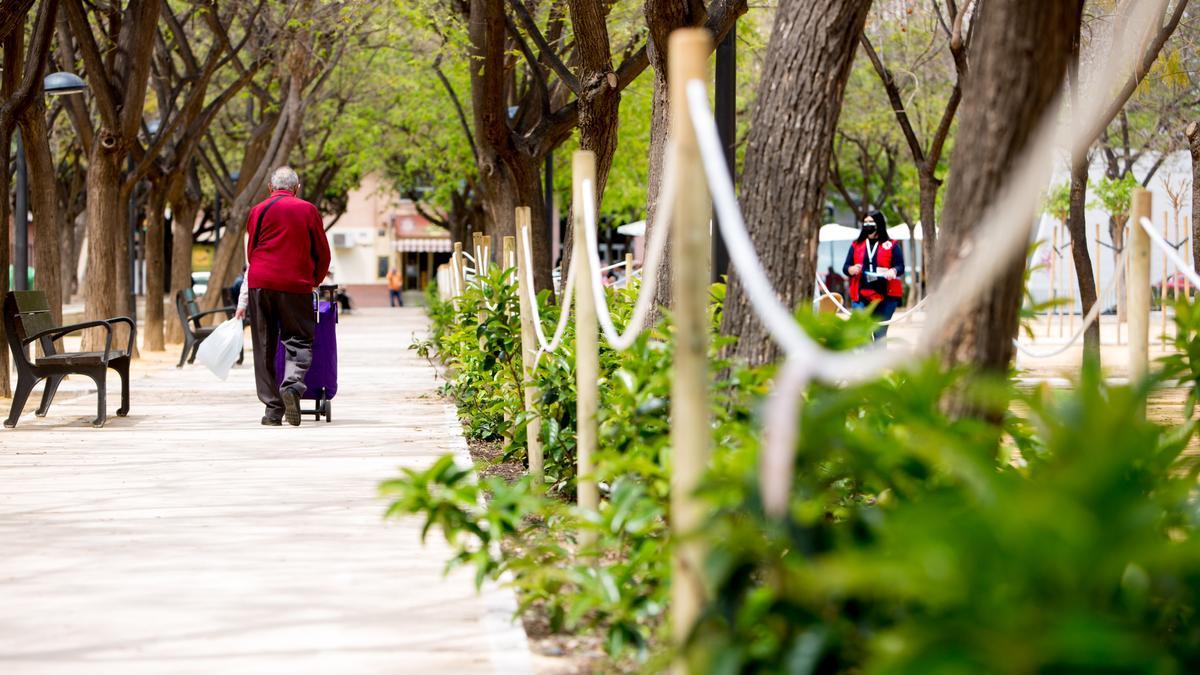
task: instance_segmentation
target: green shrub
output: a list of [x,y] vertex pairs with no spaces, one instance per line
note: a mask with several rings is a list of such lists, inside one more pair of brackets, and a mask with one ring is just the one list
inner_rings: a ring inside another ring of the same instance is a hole
[[[1199,662],[1200,548],[1197,541],[1196,460],[1182,453],[1196,433],[1191,417],[1200,375],[1200,308],[1182,300],[1177,309],[1177,354],[1163,360],[1152,379],[1127,386],[1107,386],[1095,370],[1084,370],[1073,391],[1020,390],[1010,382],[982,380],[926,363],[851,387],[812,385],[800,410],[793,492],[786,518],[768,518],[760,502],[758,463],[763,404],[774,368],[746,369],[721,357],[730,340],[716,333],[724,289],[714,286],[711,365],[714,456],[701,495],[713,508],[705,529],[711,597],[686,653],[702,672],[884,672],[889,673],[1186,672]],[[643,670],[660,670],[672,657],[665,635],[669,581],[670,373],[673,329],[668,315],[621,354],[601,348],[600,446],[594,471],[603,495],[599,513],[581,513],[572,506],[575,476],[573,339],[542,359],[537,373],[549,492],[523,480],[476,479],[448,458],[383,484],[394,514],[418,513],[456,548],[455,564],[474,564],[479,581],[510,573],[523,606],[541,605],[557,630],[600,633],[614,659],[640,659]],[[519,374],[519,329],[510,314],[477,320],[479,306],[515,307],[512,288],[502,277],[488,276],[454,308],[448,303],[431,303],[432,338],[418,348],[438,355],[453,373],[447,392],[456,398],[470,434],[495,438],[510,432],[509,458],[523,458],[524,429]],[[868,341],[874,323],[860,314],[847,320],[804,312],[797,316],[808,332],[832,349],[854,349]],[[1189,385],[1188,409],[1181,425],[1154,425],[1140,414],[1152,389],[1179,380]],[[963,395],[1001,424],[947,416],[944,401]],[[627,321],[637,289],[608,292],[617,325]],[[543,294],[543,317],[549,323],[558,312]],[[580,550],[580,533],[593,533],[595,548]]]

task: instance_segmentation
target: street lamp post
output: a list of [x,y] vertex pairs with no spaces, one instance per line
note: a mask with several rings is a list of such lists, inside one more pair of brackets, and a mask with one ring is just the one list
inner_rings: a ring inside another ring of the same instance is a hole
[[[13,286],[14,290],[29,290],[28,247],[29,232],[28,185],[28,172],[24,150],[24,143],[19,131],[16,135],[16,188],[14,222],[14,233]],[[67,72],[55,72],[44,77],[43,90],[46,95],[61,95],[79,93],[87,89],[84,81],[75,74]],[[53,245],[46,235],[43,245]],[[37,214],[41,218],[45,218],[45,214]]]

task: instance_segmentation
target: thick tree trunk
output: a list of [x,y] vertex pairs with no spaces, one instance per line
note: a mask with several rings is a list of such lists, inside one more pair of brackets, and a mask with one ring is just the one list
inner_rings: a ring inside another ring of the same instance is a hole
[[[93,146],[88,165],[87,180],[87,204],[88,244],[86,277],[83,281],[85,300],[85,319],[100,320],[129,314],[130,275],[128,270],[127,207],[121,200],[121,188],[120,153],[116,150],[117,140],[107,129],[101,129]],[[89,349],[103,350],[104,331],[95,329],[88,332],[85,343]],[[114,331],[113,345],[126,344],[127,325],[122,324]]]
[[[654,220],[658,209],[659,193],[664,161],[664,154],[668,138],[670,113],[667,76],[668,40],[670,33],[677,29],[701,25],[706,17],[703,4],[697,1],[683,2],[676,0],[645,0],[643,11],[649,31],[647,53],[653,79],[653,88],[650,138],[646,228],[647,240],[654,227]],[[668,261],[664,261],[658,270],[655,306],[668,307],[671,303],[671,269]]]
[[1193,121],[1186,128],[1185,132],[1189,145],[1192,167],[1192,192],[1191,243],[1193,259],[1193,266],[1200,273],[1200,123]]
[[61,245],[57,235],[61,229],[61,218],[58,207],[55,170],[49,144],[45,120],[45,107],[43,98],[39,96],[20,116],[19,120],[29,173],[30,203],[34,216],[32,223],[35,240],[34,261],[36,289],[45,292],[56,325],[62,325]]
[[922,169],[919,173],[919,207],[921,216],[922,236],[921,247],[922,261],[921,279],[929,287],[936,282],[937,262],[937,197],[941,183],[933,174],[931,170]]
[[192,195],[181,185],[177,192],[172,191],[171,205],[172,211],[172,254],[170,287],[167,300],[169,308],[166,323],[166,342],[179,345],[183,340],[182,328],[174,312],[174,297],[177,292],[191,287],[193,234],[193,229],[200,206],[199,200]]
[[[813,291],[818,233],[823,220],[825,193],[834,136],[852,63],[871,0],[785,0],[778,6],[751,126],[741,197],[747,225],[765,270],[781,300],[790,307],[809,301]],[[753,365],[774,361],[780,352],[753,311],[735,263],[732,269],[722,328],[724,333],[738,338],[734,353]]]
[[[1086,155],[1073,159],[1071,171],[1070,203],[1068,221],[1068,229],[1071,238],[1073,262],[1076,270],[1081,302],[1082,313],[1086,317],[1098,300],[1096,280],[1093,275],[1093,267],[1087,245],[1087,232],[1085,215],[1088,173],[1088,161]],[[1100,351],[1100,323],[1098,319],[1084,333],[1084,359],[1099,364],[1101,356]]]
[[[606,17],[606,3],[589,0],[569,0],[571,22],[576,38],[575,54],[577,63],[576,73],[582,89],[578,97],[578,126],[581,150],[593,151],[596,159],[596,184],[594,188],[599,216],[605,186],[617,145],[620,95],[617,76],[613,71]],[[563,250],[573,250],[574,227],[567,229]],[[563,263],[564,278],[570,264],[570,256],[564,256]],[[546,222],[545,216],[532,222]]]
[[164,297],[165,293],[164,246],[165,237],[164,226],[165,191],[157,184],[152,184],[146,201],[146,237],[145,250],[146,266],[145,309],[143,333],[144,348],[149,351],[164,351]]
[[62,256],[63,304],[70,303],[81,290],[79,279],[79,264],[87,229],[85,211],[81,209],[71,217],[64,219],[62,236],[68,244],[67,255]]
[[[553,288],[551,270],[555,261],[551,261],[550,241],[544,228],[537,225],[546,221],[540,170],[541,162],[519,155],[502,158],[498,170],[489,175],[484,175],[483,181],[488,198],[484,204],[488,219],[488,227],[494,241],[499,241],[504,236],[515,236],[515,207],[520,206],[529,206],[531,210],[531,239],[535,277],[535,287],[539,290]],[[567,270],[570,249],[564,247],[563,264]]]
[[[971,74],[964,93],[964,103],[943,214],[940,265],[947,279],[960,272],[963,259],[969,252],[986,209],[1009,182],[1010,174],[1045,115],[1051,110],[1071,56],[1071,43],[1081,19],[1083,0],[1048,2],[1041,0],[1012,0],[982,3],[971,54]],[[973,307],[964,307],[944,334],[943,354],[949,364],[967,364],[999,374],[1005,373],[1011,361],[1022,299],[1025,250],[1015,250],[1003,274]],[[1031,204],[1028,220],[1032,223],[1034,212]]]
[[[711,14],[707,12],[701,0],[644,0],[643,11],[649,31],[647,53],[653,79],[653,89],[648,166],[646,222],[646,237],[652,232],[659,203],[665,146],[668,139],[670,113],[667,76],[667,47],[669,34],[677,29],[705,25],[714,33],[714,44],[719,43],[734,24],[747,10],[746,0],[711,3]],[[671,272],[669,256],[665,256],[657,276],[657,288],[654,304],[658,307],[666,307],[671,305]]]

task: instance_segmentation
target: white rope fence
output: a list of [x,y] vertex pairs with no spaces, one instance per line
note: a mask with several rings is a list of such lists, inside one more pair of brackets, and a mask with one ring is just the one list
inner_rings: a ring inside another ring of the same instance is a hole
[[[539,310],[537,298],[533,294],[534,282],[532,265],[525,265],[526,286],[530,294],[529,302],[535,334],[539,344],[537,361],[543,353],[551,353],[557,350],[561,344],[570,318],[576,280],[577,260],[573,253],[572,260],[565,285],[561,312],[551,340],[547,340],[543,330],[543,325]],[[524,250],[525,260],[532,261],[531,234],[525,226],[518,229],[518,238]]]
[[1194,284],[1200,287],[1200,275],[1180,256],[1175,248],[1163,238],[1161,234],[1155,229],[1152,222],[1147,218],[1142,218],[1137,222],[1147,234],[1151,242],[1162,250],[1167,257],[1175,266],[1178,271],[1183,274]]
[[[642,275],[643,282],[639,289],[632,314],[624,333],[617,330],[613,322],[599,271],[591,275],[591,285],[597,311],[597,318],[606,342],[616,351],[624,351],[632,346],[642,331],[651,312],[658,283],[658,271],[665,254],[670,227],[671,211],[669,207],[675,199],[677,187],[673,144],[668,143],[663,170],[659,202],[660,206],[655,215],[654,226],[651,230]],[[589,180],[583,183],[587,263],[590,269],[600,270],[597,238],[595,192]]]
[[[1052,358],[1068,351],[1081,339],[1093,322],[1098,319],[1103,309],[1107,305],[1105,301],[1111,297],[1115,300],[1115,292],[1123,273],[1114,274],[1103,294],[1099,296],[1088,313],[1084,318],[1082,324],[1066,343],[1048,352],[1036,352],[1026,347],[1018,340],[1013,340],[1014,347],[1027,357],[1038,359]],[[1127,253],[1127,249],[1121,251],[1115,263],[1116,269],[1122,271]]]
[[[840,295],[829,290],[827,286],[821,278],[820,275],[816,275],[815,280],[820,292],[818,300],[825,298],[833,302],[839,315],[848,316],[852,313],[852,309],[847,308],[839,299]],[[878,323],[882,326],[888,326],[903,322],[923,308],[930,296],[926,296],[915,305],[899,315]]]
[[[1110,49],[1111,61],[1083,80],[1093,84],[1079,99],[1087,103],[1074,113],[1073,124],[1059,125],[1057,110],[1049,111],[1027,143],[1027,152],[1016,161],[1011,176],[973,229],[957,260],[949,259],[949,265],[972,272],[968,275],[947,273],[935,289],[913,309],[889,322],[904,320],[934,298],[920,336],[910,350],[891,350],[875,346],[850,353],[827,350],[804,331],[777,293],[762,266],[744,222],[709,103],[705,81],[696,78],[686,81],[687,110],[697,138],[704,171],[717,215],[718,228],[754,313],[787,357],[774,384],[765,415],[761,482],[765,507],[773,514],[784,513],[790,491],[801,396],[809,382],[816,380],[836,385],[872,380],[888,370],[912,364],[934,351],[943,333],[961,313],[977,302],[1020,253],[1029,236],[1031,208],[1049,180],[1055,152],[1059,147],[1076,154],[1092,144],[1088,132],[1102,117],[1111,91],[1127,77],[1136,54],[1128,38]],[[645,262],[642,286],[625,334],[617,330],[609,313],[601,273],[596,234],[596,206],[592,185],[584,185],[585,259],[573,251],[563,306],[553,340],[546,340],[535,302],[531,302],[540,353],[555,351],[561,344],[576,283],[589,283],[597,309],[598,321],[606,341],[618,351],[633,344],[652,308],[657,274],[664,253],[676,188],[673,144],[668,142],[663,185]],[[1151,3],[1140,3],[1129,16],[1127,35],[1137,36],[1154,19]],[[1186,267],[1173,251],[1166,252],[1199,287],[1200,277]],[[520,236],[527,260],[532,260],[529,231],[523,227]],[[1143,221],[1151,239],[1163,249],[1164,241]],[[532,289],[532,266],[525,266],[527,286]],[[575,279],[579,265],[587,265],[581,281]]]

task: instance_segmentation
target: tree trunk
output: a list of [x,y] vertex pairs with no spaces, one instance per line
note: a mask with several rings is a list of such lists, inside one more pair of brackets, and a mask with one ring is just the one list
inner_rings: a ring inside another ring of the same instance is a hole
[[[1089,164],[1086,155],[1074,158],[1071,169],[1071,180],[1068,230],[1071,238],[1073,261],[1076,271],[1081,303],[1081,311],[1085,317],[1090,311],[1098,300],[1096,280],[1093,276],[1093,267],[1087,245],[1087,233],[1085,214]],[[1100,365],[1100,322],[1098,318],[1084,333],[1084,360]]]
[[933,174],[933,168],[919,170],[919,207],[921,216],[922,240],[920,244],[922,257],[921,282],[931,284],[936,282],[937,229],[937,197],[941,183]]
[[[1127,321],[1126,285],[1125,266],[1123,265],[1119,268],[1114,270],[1117,280],[1115,291],[1116,295],[1117,315],[1118,322],[1123,323]],[[1129,215],[1121,215],[1116,217],[1110,217],[1110,236],[1112,244],[1116,251],[1115,256],[1119,258],[1125,247],[1125,227]]]
[[165,293],[164,262],[164,210],[166,199],[165,190],[157,183],[152,183],[146,201],[146,237],[145,250],[146,266],[145,307],[143,333],[143,345],[147,351],[164,351],[164,297]]
[[169,317],[166,321],[166,341],[172,344],[180,344],[183,340],[182,326],[174,315],[174,297],[177,292],[191,287],[193,234],[193,229],[200,206],[199,199],[180,184],[177,192],[172,190],[171,204],[172,212],[172,255],[170,287],[168,297]]
[[1191,243],[1193,258],[1193,266],[1200,273],[1200,123],[1193,121],[1186,128],[1185,132],[1189,144],[1192,166],[1192,192]]
[[[536,290],[553,289],[550,243],[544,227],[539,227],[546,219],[540,172],[541,162],[524,155],[514,155],[500,158],[496,171],[484,175],[482,180],[488,197],[484,205],[489,220],[488,227],[494,241],[501,241],[503,236],[515,236],[515,207],[528,206],[531,210],[531,244],[534,264],[535,286]],[[571,250],[564,247],[563,264],[566,270]]]
[[[647,53],[653,79],[652,113],[650,131],[649,165],[647,191],[646,240],[650,238],[658,208],[659,195],[666,143],[668,139],[670,114],[668,90],[667,46],[670,33],[680,28],[696,26],[702,24],[705,18],[703,6],[696,2],[686,3],[675,0],[645,0],[643,11],[649,31]],[[655,307],[669,307],[671,303],[671,268],[668,260],[664,260],[658,270]]]
[[[117,140],[111,131],[102,128],[98,133],[89,158],[87,176],[87,196],[88,251],[86,277],[83,281],[85,300],[85,319],[100,320],[129,314],[130,279],[128,258],[127,207],[120,198],[122,174],[119,167],[121,155],[117,150]],[[90,329],[85,338],[86,349],[103,350],[104,330]],[[127,325],[119,324],[113,335],[113,346],[125,344],[127,339]]]
[[56,325],[62,325],[61,245],[57,235],[61,230],[61,218],[58,205],[55,170],[49,144],[49,135],[46,129],[44,99],[38,95],[28,108],[20,115],[19,120],[29,173],[30,203],[34,216],[32,224],[35,237],[34,267],[36,271],[36,288],[45,293]]
[[81,287],[79,281],[79,264],[87,229],[85,211],[81,209],[72,217],[64,219],[63,226],[63,233],[64,241],[69,242],[69,253],[62,258],[63,299],[64,304],[71,302],[77,294],[81,292]]
[[[971,74],[964,92],[964,103],[943,214],[939,264],[946,278],[954,278],[969,251],[987,209],[1009,182],[1011,172],[1054,102],[1071,57],[1071,43],[1081,19],[1083,0],[1046,3],[1042,0],[1011,0],[1007,2],[985,2],[980,6],[975,40],[971,47]],[[969,364],[994,373],[1005,374],[1012,358],[1023,294],[1024,248],[1015,250],[1004,272],[974,306],[964,308],[948,326],[943,341],[943,354],[949,364]],[[1031,203],[1027,221],[1032,222],[1035,211]]]
[[[764,269],[780,298],[789,308],[808,301],[812,294],[819,229],[823,223],[824,201],[834,135],[852,63],[871,0],[783,0],[777,10],[750,130],[741,198],[749,233],[757,248]],[[780,352],[753,311],[735,263],[731,268],[731,282],[723,318],[722,332],[739,338],[733,352],[751,364],[762,364],[775,360]]]

